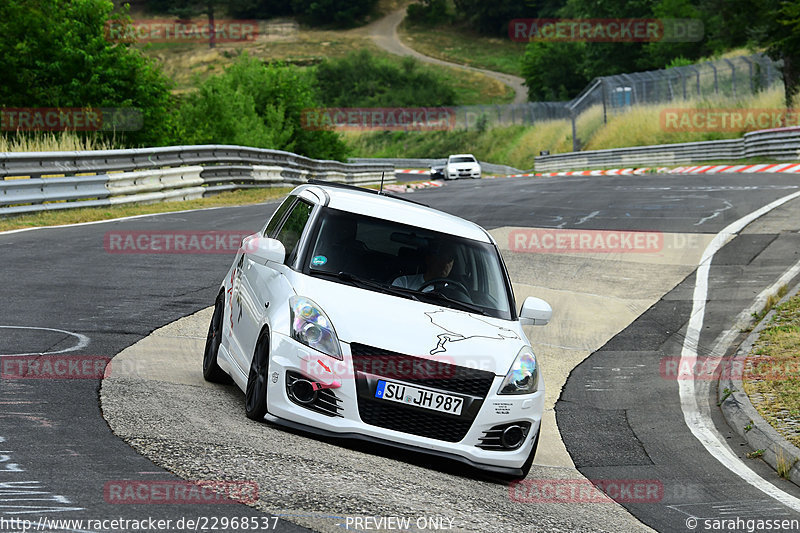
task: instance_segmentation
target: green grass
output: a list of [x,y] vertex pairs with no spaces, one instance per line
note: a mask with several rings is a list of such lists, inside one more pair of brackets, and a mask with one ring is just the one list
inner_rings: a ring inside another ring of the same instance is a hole
[[151,204],[140,204],[113,206],[100,208],[80,208],[14,216],[0,218],[0,231],[46,226],[54,226],[112,219],[123,217],[212,207],[254,204],[280,199],[284,197],[291,191],[292,187],[278,187],[272,188],[249,189],[222,193],[211,197],[179,202],[167,202]]
[[426,55],[459,64],[515,75],[522,76],[521,59],[525,50],[525,44],[512,41],[508,38],[487,37],[465,27],[449,25],[442,25],[428,28],[420,26],[410,25],[405,21],[398,30],[399,36],[405,44]]
[[745,392],[751,397],[755,406],[763,417],[796,446],[800,446],[800,436],[794,432],[800,424],[800,296],[795,296],[784,303],[773,308],[775,312],[768,326],[761,332],[748,357],[743,378]]

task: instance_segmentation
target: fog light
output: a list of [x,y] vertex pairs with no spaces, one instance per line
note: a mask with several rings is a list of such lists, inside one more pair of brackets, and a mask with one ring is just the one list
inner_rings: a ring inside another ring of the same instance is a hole
[[504,430],[501,436],[501,443],[505,448],[512,449],[519,447],[522,443],[525,437],[525,432],[522,427],[515,425],[511,425]]

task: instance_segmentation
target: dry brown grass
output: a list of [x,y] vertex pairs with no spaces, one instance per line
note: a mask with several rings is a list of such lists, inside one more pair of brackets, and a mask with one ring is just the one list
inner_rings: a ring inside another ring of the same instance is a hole
[[743,378],[744,388],[763,417],[796,446],[800,445],[800,296],[795,296],[777,307],[769,325],[761,332],[748,357]]
[[80,135],[68,132],[42,133],[31,135],[18,135],[11,133],[0,136],[0,152],[34,152],[57,151],[104,150],[114,148],[114,141],[103,138]]
[[655,105],[637,106],[624,113],[609,114],[607,124],[599,129],[590,137],[585,150],[674,143],[722,139],[738,138],[746,131],[717,131],[709,132],[684,130],[680,131],[670,131],[662,125],[661,111],[675,109],[732,108],[765,109],[783,109],[783,87],[777,87],[749,97],[745,99],[733,100],[721,98],[714,100],[689,100]]

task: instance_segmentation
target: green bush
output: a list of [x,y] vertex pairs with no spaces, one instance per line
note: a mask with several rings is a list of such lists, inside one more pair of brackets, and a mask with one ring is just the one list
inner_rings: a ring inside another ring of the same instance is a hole
[[454,105],[456,97],[454,89],[438,78],[434,69],[422,67],[418,61],[412,58],[404,58],[400,64],[388,59],[377,57],[364,50],[350,54],[344,58],[324,61],[316,67],[316,79],[325,105],[335,107],[366,107],[399,106],[428,107]]
[[221,75],[210,78],[200,85],[199,92],[186,96],[178,112],[181,142],[188,144],[234,144],[290,151],[313,158],[344,160],[347,155],[346,147],[337,134],[331,131],[316,131],[301,128],[301,118],[304,110],[319,106],[311,77],[294,67],[277,64],[267,65],[245,54]]

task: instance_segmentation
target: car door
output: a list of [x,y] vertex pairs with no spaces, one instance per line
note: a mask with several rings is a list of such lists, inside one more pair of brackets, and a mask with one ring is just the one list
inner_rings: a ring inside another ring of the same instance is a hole
[[284,273],[295,263],[299,249],[301,238],[307,230],[314,206],[313,202],[303,198],[297,198],[274,229],[268,225],[265,231],[266,236],[275,238],[282,243],[286,251],[285,264],[263,263],[256,260],[247,253],[243,259],[242,272],[241,294],[240,343],[243,348],[242,369],[248,369],[262,325],[269,324],[268,318],[269,312],[284,303],[293,292]]

